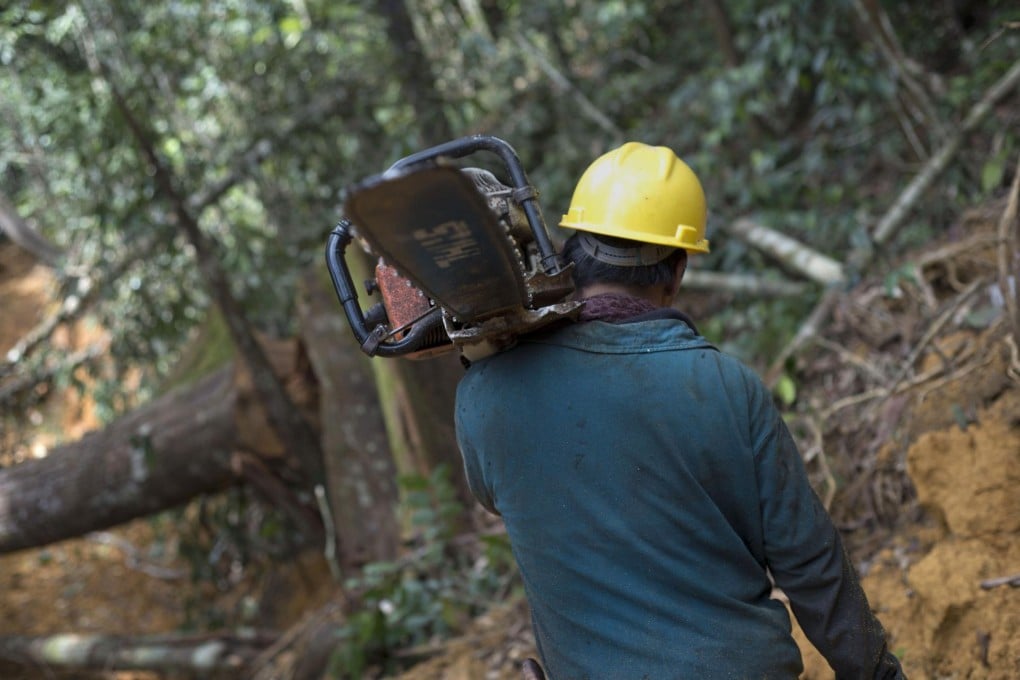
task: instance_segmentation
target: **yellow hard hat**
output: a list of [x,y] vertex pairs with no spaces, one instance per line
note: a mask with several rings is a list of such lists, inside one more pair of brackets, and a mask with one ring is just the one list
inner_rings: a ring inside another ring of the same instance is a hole
[[695,173],[669,148],[629,142],[597,158],[586,170],[576,185],[569,209],[560,222],[561,227],[704,253],[709,252],[709,243],[705,236],[707,212],[704,191]]

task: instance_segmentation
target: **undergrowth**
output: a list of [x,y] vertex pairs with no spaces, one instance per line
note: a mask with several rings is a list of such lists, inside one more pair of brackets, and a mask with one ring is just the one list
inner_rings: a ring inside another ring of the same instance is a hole
[[359,604],[338,632],[340,641],[331,659],[329,677],[339,679],[381,677],[397,672],[427,653],[428,647],[463,630],[472,618],[482,613],[495,601],[504,600],[519,581],[506,535],[476,537],[459,533],[464,508],[457,498],[448,466],[440,466],[428,477],[405,477],[401,479],[405,510],[414,535],[409,554],[396,561],[378,562],[367,565],[360,574],[346,581],[346,590]]

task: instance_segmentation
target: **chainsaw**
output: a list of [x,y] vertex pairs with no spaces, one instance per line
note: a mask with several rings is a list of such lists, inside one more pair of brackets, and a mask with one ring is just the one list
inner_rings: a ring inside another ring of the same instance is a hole
[[[578,314],[582,304],[568,299],[573,290],[569,269],[555,251],[532,186],[516,153],[508,143],[493,136],[475,135],[441,144],[400,159],[385,171],[356,183],[345,190],[342,218],[329,235],[326,250],[326,264],[345,316],[363,352],[369,356],[423,359],[458,350],[468,362],[512,347],[520,336]],[[377,260],[373,279],[364,283],[367,294],[378,293],[382,301],[363,311],[347,262],[348,249],[354,241]],[[490,170],[464,165],[464,158],[486,151],[500,161],[510,184],[505,184]]]

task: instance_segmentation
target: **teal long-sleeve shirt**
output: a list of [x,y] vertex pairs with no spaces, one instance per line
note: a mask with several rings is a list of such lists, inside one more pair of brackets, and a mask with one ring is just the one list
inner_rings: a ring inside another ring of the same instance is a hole
[[803,629],[842,678],[902,678],[898,662],[886,649],[884,631],[871,612],[833,524],[808,483],[800,456],[766,388],[751,370],[711,346],[681,316],[666,312],[621,324],[593,322],[574,324],[525,338],[516,348],[474,363],[463,378],[457,391],[456,426],[469,486],[483,507],[503,517],[528,596],[539,653],[552,680],[666,680],[676,678],[796,678],[803,667],[785,606],[770,597],[769,571],[788,597]]

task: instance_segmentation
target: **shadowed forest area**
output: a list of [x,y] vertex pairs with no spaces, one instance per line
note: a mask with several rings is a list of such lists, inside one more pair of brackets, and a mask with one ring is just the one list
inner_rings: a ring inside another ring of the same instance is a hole
[[[469,134],[495,135],[518,152],[557,244],[566,236],[556,225],[580,173],[596,156],[630,139],[669,146],[698,172],[708,197],[710,254],[694,257],[677,302],[709,340],[754,368],[770,388],[798,442],[816,491],[834,518],[893,648],[912,680],[1020,677],[1020,60],[1020,9],[1005,0],[778,2],[743,0],[612,2],[216,0],[0,4],[0,678],[518,679],[520,661],[535,654],[526,602],[501,522],[478,508],[466,488],[453,431],[453,393],[464,368],[453,354],[427,360],[367,358],[350,332],[322,257],[348,186],[419,150]],[[797,628],[806,680],[834,676]],[[352,265],[367,277],[373,261],[357,252]]]

